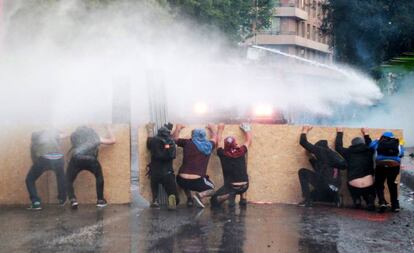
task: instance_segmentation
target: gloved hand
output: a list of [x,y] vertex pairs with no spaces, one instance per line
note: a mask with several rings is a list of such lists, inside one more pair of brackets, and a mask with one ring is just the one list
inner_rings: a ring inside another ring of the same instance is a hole
[[251,125],[248,123],[242,123],[240,126],[241,129],[245,132],[250,132],[251,130]]

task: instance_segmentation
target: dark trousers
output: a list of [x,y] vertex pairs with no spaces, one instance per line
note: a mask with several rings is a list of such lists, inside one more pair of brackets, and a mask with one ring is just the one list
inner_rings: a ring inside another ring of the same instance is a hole
[[362,197],[366,203],[367,206],[370,207],[374,206],[375,196],[375,189],[374,185],[368,187],[362,188],[360,188],[354,187],[348,184],[348,188],[354,203],[354,204],[358,203]]
[[[302,194],[306,202],[307,201],[335,201],[337,196],[338,196],[338,192],[335,192],[329,188],[329,184],[315,172],[304,168],[301,168],[298,172],[299,179],[302,191]],[[310,186],[313,186],[314,189],[311,193]]]
[[386,203],[384,195],[384,184],[386,180],[388,182],[387,183],[390,194],[391,205],[395,205],[398,204],[398,186],[396,182],[395,183],[396,179],[400,172],[400,166],[396,166],[390,167],[386,165],[378,165],[376,166],[375,177],[375,186],[377,195],[379,200],[379,204],[384,204]]
[[179,203],[178,195],[175,177],[174,173],[172,171],[167,174],[164,174],[155,172],[151,172],[151,177],[150,175],[151,181],[151,187],[153,198],[154,200],[158,198],[158,185],[161,184],[164,188],[168,196],[171,195],[175,195],[177,204]]
[[95,175],[96,181],[96,187],[97,199],[100,200],[104,199],[103,193],[104,189],[104,179],[101,166],[99,162],[95,157],[91,156],[79,156],[81,157],[73,156],[70,161],[67,170],[67,186],[69,199],[76,198],[74,191],[73,184],[77,176],[82,170],[86,170],[90,172]]
[[[211,198],[211,204],[214,206],[219,206],[221,203],[227,199],[235,198],[237,196],[236,195],[245,193],[248,189],[249,185],[248,183],[244,185],[233,185],[230,183],[225,183],[224,185],[215,192]],[[223,196],[227,196],[224,200],[220,201],[218,199]]]
[[50,170],[54,171],[56,175],[58,194],[58,199],[63,201],[66,200],[66,193],[64,171],[64,158],[58,159],[48,159],[43,157],[39,157],[34,163],[28,173],[25,182],[32,202],[39,201],[40,203],[40,199],[38,196],[35,183],[36,181],[45,171]]

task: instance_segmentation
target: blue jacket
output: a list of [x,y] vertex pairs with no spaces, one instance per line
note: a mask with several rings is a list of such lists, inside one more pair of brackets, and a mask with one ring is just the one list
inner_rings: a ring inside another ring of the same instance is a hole
[[[404,155],[404,147],[401,145],[399,145],[399,155],[397,156],[390,156],[378,155],[377,153],[376,160],[377,161],[392,160],[394,161],[401,162],[401,157],[405,156]],[[380,140],[375,140],[371,142],[370,141],[369,146],[370,148],[376,151],[378,147],[379,141]],[[368,143],[367,141],[366,143]]]

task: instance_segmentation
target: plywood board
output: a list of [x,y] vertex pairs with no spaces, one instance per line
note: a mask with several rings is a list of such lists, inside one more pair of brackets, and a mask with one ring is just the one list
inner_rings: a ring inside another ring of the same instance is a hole
[[[0,150],[0,204],[25,204],[30,202],[25,183],[25,178],[32,164],[30,156],[30,144],[31,132],[43,129],[48,126],[13,126],[7,125],[0,128],[0,143],[2,143]],[[130,127],[126,124],[113,125],[114,134],[117,140],[116,145],[105,147],[101,147],[99,157],[103,170],[105,183],[104,194],[109,203],[129,203],[131,198],[130,187]],[[74,185],[77,197],[80,203],[96,203],[95,177],[87,171],[83,171],[78,176]],[[57,191],[55,174],[49,170],[41,176],[36,183],[38,192],[41,198],[43,203],[56,203]],[[64,140],[64,152],[67,153],[70,147],[70,143],[69,138]],[[104,135],[106,130],[101,126],[94,126],[98,133]],[[67,127],[59,129],[70,134],[76,127]]]
[[[253,134],[253,143],[248,152],[248,172],[250,181],[250,185],[247,195],[249,201],[258,202],[286,203],[291,204],[298,203],[302,199],[298,176],[298,169],[303,168],[312,169],[308,161],[309,157],[307,153],[299,144],[299,139],[301,131],[301,126],[279,125],[254,124],[252,132]],[[140,191],[141,195],[148,200],[152,199],[150,189],[149,178],[145,176],[145,165],[149,163],[150,156],[148,151],[145,146],[147,135],[144,127],[140,127],[139,132]],[[308,135],[309,142],[314,143],[321,139],[327,139],[330,145],[333,149],[336,135],[336,129],[332,127],[315,127]],[[218,189],[223,184],[221,165],[215,152],[211,157],[207,172]],[[237,138],[239,143],[242,143],[242,133],[238,126],[234,125],[227,125],[224,132],[223,136],[233,136]],[[354,129],[346,128],[344,131],[344,146],[349,146],[352,139],[357,136],[361,136],[360,129]],[[345,197],[348,206],[351,202],[346,185],[346,172],[342,172],[343,181],[341,192]],[[179,152],[174,162],[174,169],[176,173],[182,161],[182,149],[178,148]],[[189,138],[192,129],[200,126],[189,126],[182,131],[181,137]],[[370,129],[372,139],[380,137],[384,130],[380,129]],[[402,130],[395,130],[394,133],[401,138],[402,134]],[[180,198],[184,199],[184,194]]]

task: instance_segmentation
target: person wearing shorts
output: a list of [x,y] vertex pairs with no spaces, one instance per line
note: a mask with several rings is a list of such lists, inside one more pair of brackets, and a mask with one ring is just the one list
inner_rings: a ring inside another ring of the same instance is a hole
[[[207,132],[203,129],[193,129],[190,139],[179,138],[179,134],[184,127],[183,125],[177,124],[173,137],[178,147],[183,148],[183,161],[177,176],[177,183],[184,191],[187,197],[187,206],[193,206],[193,198],[197,207],[204,208],[203,199],[211,196],[214,191],[214,185],[211,181],[206,173],[208,164],[211,154],[215,147],[217,142],[217,136],[213,125],[208,125],[207,128],[212,138],[207,139]],[[192,196],[191,191],[195,191],[197,193]]]

